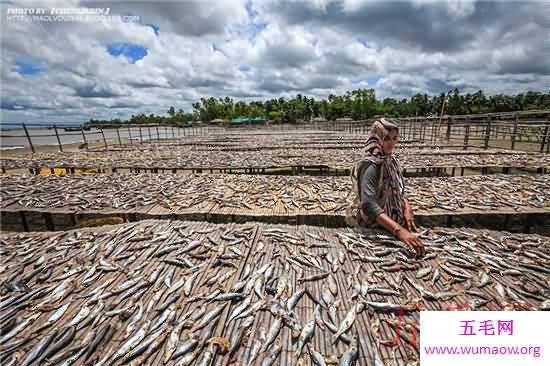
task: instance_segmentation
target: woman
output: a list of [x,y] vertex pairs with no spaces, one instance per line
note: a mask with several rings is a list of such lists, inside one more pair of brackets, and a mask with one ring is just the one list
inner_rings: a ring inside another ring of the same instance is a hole
[[356,192],[354,207],[358,213],[353,215],[360,226],[367,227],[377,224],[383,227],[416,252],[418,256],[424,255],[425,251],[423,244],[413,232],[417,230],[414,219],[412,208],[405,195],[403,175],[398,161],[392,153],[398,139],[398,125],[383,118],[374,123],[368,136],[364,159],[357,164],[352,175]]

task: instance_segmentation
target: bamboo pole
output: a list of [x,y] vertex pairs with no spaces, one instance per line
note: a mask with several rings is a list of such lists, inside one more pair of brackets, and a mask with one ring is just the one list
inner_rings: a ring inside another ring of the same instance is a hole
[[102,135],[102,136],[104,143],[105,149],[109,148],[108,147],[106,139],[102,128],[99,128]]
[[513,128],[511,139],[511,149],[514,150],[515,148],[516,137],[517,133],[518,125],[519,118],[518,113],[515,113],[515,116]]
[[544,130],[543,137],[542,135],[542,140],[540,150],[541,153],[545,151],[544,150],[545,143],[548,145],[550,141],[547,141],[549,137],[549,125],[547,124]]
[[81,124],[81,133],[83,138],[83,142],[86,146],[87,149],[88,147],[88,145],[84,130],[83,126]]
[[35,149],[32,143],[30,135],[24,122],[22,125],[26,135],[28,141],[31,148],[32,153],[35,153]]
[[470,118],[468,117],[467,116],[466,121],[464,137],[464,144],[463,149],[466,150],[467,150],[469,141],[470,129]]
[[116,127],[116,131],[118,139],[118,142],[119,146],[123,146],[122,145],[121,139],[119,131],[119,127]]
[[490,135],[491,129],[491,116],[487,117],[487,126],[485,132],[485,136],[484,147],[486,150],[489,146]]
[[58,145],[60,152],[63,152],[63,149],[60,139],[56,125],[53,125],[54,129],[58,143]]
[[[447,101],[448,94],[446,94],[442,104],[442,107],[438,124],[436,130],[437,130],[437,134],[439,134],[439,130],[442,120],[443,115]],[[432,137],[434,137],[434,134],[432,130]],[[433,125],[432,128],[433,130]]]

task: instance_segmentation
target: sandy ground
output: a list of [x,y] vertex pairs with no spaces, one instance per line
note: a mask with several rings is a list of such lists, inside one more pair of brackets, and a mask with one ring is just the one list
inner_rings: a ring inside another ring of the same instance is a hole
[[[18,157],[23,156],[31,156],[32,154],[31,148],[28,146],[18,149],[0,150],[0,158]],[[59,147],[56,145],[34,145],[35,151],[36,153],[40,153],[59,152]],[[81,143],[74,143],[72,144],[63,144],[62,146],[64,152],[71,152],[86,151],[86,149],[80,149]],[[103,142],[96,142],[88,144],[88,147],[93,149],[105,147],[104,146]],[[113,142],[108,141],[108,144],[113,145]]]
[[[32,152],[29,146],[17,149],[0,150],[0,158],[5,158],[21,156],[30,156]],[[540,142],[535,142],[517,141],[514,150],[520,151],[540,152]],[[49,152],[58,152],[60,148],[56,145],[34,145],[36,153]],[[488,145],[492,148],[497,148],[510,149],[510,140],[498,140],[491,140]],[[80,149],[81,143],[75,143],[71,144],[63,144],[63,152],[73,152],[84,151],[87,149]],[[462,145],[463,139],[452,138],[448,141],[440,141],[440,144]],[[104,147],[104,143],[101,141],[94,141],[87,146],[91,149],[100,149]],[[119,141],[111,140],[107,140],[108,146],[117,146]],[[482,146],[481,141],[471,141],[470,144],[475,145]],[[122,144],[124,145],[129,144],[129,141],[122,139]]]

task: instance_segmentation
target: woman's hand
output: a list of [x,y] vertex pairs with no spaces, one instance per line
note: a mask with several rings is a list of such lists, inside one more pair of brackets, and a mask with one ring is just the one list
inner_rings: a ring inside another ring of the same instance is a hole
[[425,256],[425,249],[423,244],[417,236],[404,228],[403,228],[398,231],[397,236],[399,240],[406,244],[415,252],[417,256]]
[[385,213],[382,213],[376,217],[376,222],[399,239],[401,241],[410,247],[418,256],[422,256],[426,253],[422,242],[418,239],[417,235],[413,234],[409,231],[394,221]]
[[405,200],[404,207],[404,214],[405,224],[408,230],[412,232],[417,232],[418,230],[414,220],[414,216],[413,211],[411,206],[407,200]]

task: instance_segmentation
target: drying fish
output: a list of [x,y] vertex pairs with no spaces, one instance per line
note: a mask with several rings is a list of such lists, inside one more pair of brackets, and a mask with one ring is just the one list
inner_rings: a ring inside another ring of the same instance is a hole
[[298,282],[304,282],[321,280],[328,277],[329,273],[327,272],[323,273],[322,273],[311,275],[312,276],[298,278]]
[[65,313],[69,307],[71,303],[69,300],[67,303],[66,303],[58,309],[47,319],[45,323],[40,326],[37,330],[38,331],[48,327],[60,319]]
[[415,277],[418,279],[419,279],[423,278],[427,276],[431,273],[432,269],[432,267],[430,266],[422,268],[416,273]]
[[348,311],[348,312],[339,327],[337,332],[336,333],[333,337],[333,343],[344,333],[351,328],[351,327],[355,321],[356,315],[358,311],[358,310],[355,305]]
[[264,359],[261,364],[261,366],[272,366],[276,361],[279,357],[280,354],[282,350],[282,347],[278,341],[277,341],[275,345],[271,347],[268,354]]
[[54,332],[47,335],[37,344],[35,348],[30,351],[25,359],[22,361],[21,365],[24,366],[28,366],[42,354],[50,344],[53,340],[57,334],[56,330]]
[[[379,325],[384,321],[392,328],[401,327],[401,339],[409,344],[420,310],[427,304],[442,309],[455,309],[459,296],[470,309],[488,310],[495,302],[505,309],[521,306],[532,309],[549,310],[549,282],[543,269],[550,262],[550,251],[547,238],[536,234],[516,234],[461,228],[431,228],[420,233],[431,260],[420,261],[407,255],[394,237],[376,232],[359,233],[351,228],[334,229],[233,223],[228,225],[157,220],[144,220],[136,223],[55,233],[1,233],[0,254],[4,261],[0,271],[0,326],[1,364],[104,365],[166,363],[173,365],[251,363],[265,366],[274,365],[286,354],[298,364],[338,364],[351,365],[359,363],[356,337],[353,330],[359,317],[366,318],[365,347],[372,349],[369,362],[376,366],[383,365],[376,341],[388,332]],[[347,343],[325,354],[320,353],[318,342],[325,340]],[[292,203],[292,193],[281,192],[289,208],[299,208],[301,200]],[[338,199],[327,193],[327,200],[314,203],[329,209]],[[170,211],[169,196],[164,197],[161,206]],[[411,364],[408,359],[401,360],[398,353],[396,365]],[[192,213],[193,204],[177,208]],[[158,185],[156,189],[169,191],[173,187]],[[308,194],[318,187],[304,185]],[[182,198],[187,185],[178,185]],[[264,322],[266,331],[260,334],[259,324]],[[162,261],[177,260],[181,267]],[[380,340],[380,344],[389,346],[388,340]],[[197,175],[188,179],[207,179]],[[265,188],[250,185],[260,192]],[[221,192],[222,183],[214,187]]]
[[340,360],[340,366],[348,366],[355,365],[356,362],[358,358],[358,344],[357,337],[354,337],[348,349],[345,351]]
[[265,329],[261,328],[259,332],[260,332],[260,334],[259,339],[255,339],[250,350],[247,363],[246,364],[247,366],[251,366],[253,364],[257,357],[260,351],[262,344],[265,340],[266,336],[265,333]]
[[218,317],[225,306],[221,305],[211,310],[203,316],[200,322],[194,326],[194,329],[197,330],[204,328],[210,322],[214,319]]
[[277,319],[273,320],[271,324],[267,333],[266,339],[261,351],[261,352],[265,352],[271,345],[275,340],[279,334],[280,331],[282,327],[282,322],[281,318],[275,318]]
[[312,363],[316,366],[326,366],[327,364],[324,357],[312,347],[310,347],[309,350],[311,357]]
[[298,289],[287,301],[287,308],[289,312],[293,310],[296,305],[302,297],[305,292],[306,291],[302,289]]
[[297,350],[295,356],[297,358],[299,358],[303,351],[304,346],[310,341],[314,334],[315,326],[315,322],[316,321],[312,320],[308,322],[307,322],[302,329],[298,339],[297,346]]

